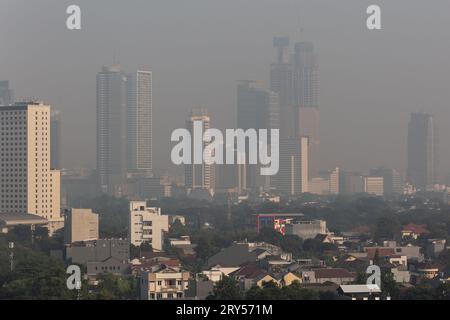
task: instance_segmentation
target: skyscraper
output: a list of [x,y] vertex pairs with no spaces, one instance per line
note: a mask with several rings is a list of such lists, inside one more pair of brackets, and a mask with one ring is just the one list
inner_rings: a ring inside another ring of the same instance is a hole
[[5,106],[14,103],[14,97],[13,90],[10,89],[9,85],[9,81],[0,81],[0,105],[4,105]]
[[126,81],[126,77],[121,70],[120,65],[104,66],[101,71],[97,75],[97,167],[98,181],[101,192],[112,194],[120,195],[122,191],[122,186],[126,173]]
[[[257,130],[262,129],[280,129],[279,113],[280,115],[279,94],[261,89],[256,81],[247,80],[238,82],[237,93],[237,127],[244,130],[253,129]],[[245,179],[247,188],[256,189],[264,184],[265,177],[259,176],[259,165],[253,165],[245,164],[246,179]],[[246,163],[249,163],[249,147],[247,144],[246,149],[247,156]]]
[[318,154],[320,141],[319,136],[319,110],[318,95],[319,97],[318,64],[313,43],[309,42],[301,42],[296,43],[293,58],[293,97],[297,118],[295,131],[297,136],[308,136],[310,145],[310,178],[318,175],[318,168],[317,168],[319,156]]
[[[194,154],[192,153],[191,164],[185,164],[185,185],[189,190],[200,189],[208,191],[211,193],[215,187],[215,170],[214,165],[210,165],[202,161],[202,164],[194,164]],[[192,146],[194,146],[194,134],[195,126],[200,126],[198,127],[202,132],[202,136],[210,127],[211,120],[206,109],[202,108],[194,108],[186,120],[186,127],[191,134],[192,140]],[[207,146],[207,142],[203,141],[202,150]]]
[[138,71],[128,76],[127,87],[127,153],[128,157],[127,164],[129,173],[147,176],[151,176],[152,172],[152,124],[152,72],[146,71]]
[[61,138],[61,112],[58,110],[52,110],[51,115],[51,126],[50,130],[51,134],[51,169],[62,169],[62,163],[61,165],[62,157],[62,151],[61,147],[62,143]]
[[308,143],[309,137],[299,137],[301,138],[281,139],[280,142],[280,164],[279,171],[275,179],[277,190],[286,195],[292,196],[307,192],[308,192],[308,165],[309,167],[308,154],[309,148]]
[[418,189],[423,190],[437,182],[438,176],[438,137],[437,126],[432,115],[424,113],[412,113],[408,127],[408,157],[407,180]]
[[60,170],[51,170],[51,135],[50,131],[51,113],[51,106],[33,102],[31,103],[23,103],[0,107],[0,120],[2,135],[2,148],[0,148],[0,161],[1,165],[0,180],[0,212],[26,214],[34,214],[46,218],[49,222],[49,229],[50,233],[62,227],[64,222],[60,210]]
[[280,107],[280,138],[292,138],[295,134],[295,118],[293,102],[293,67],[291,63],[289,43],[290,42],[288,37],[275,37],[273,41],[273,45],[276,50],[275,62],[270,67],[270,90],[278,94]]

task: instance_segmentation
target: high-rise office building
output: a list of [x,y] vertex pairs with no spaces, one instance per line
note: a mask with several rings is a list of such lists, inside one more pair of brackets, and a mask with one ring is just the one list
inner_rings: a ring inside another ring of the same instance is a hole
[[51,170],[51,106],[33,102],[31,103],[23,103],[0,107],[1,140],[0,157],[1,168],[0,175],[0,212],[38,215],[48,220],[50,234],[62,227],[64,223],[60,210],[60,170]]
[[407,178],[408,182],[415,186],[418,190],[424,190],[437,182],[438,176],[438,136],[437,127],[434,119],[431,115],[424,113],[412,113],[408,127],[408,157]]
[[294,70],[293,75],[293,84],[294,88],[293,93],[295,105],[301,108],[313,107],[318,108],[319,106],[318,100],[319,94],[319,85],[318,62],[313,43],[309,42],[300,42],[295,44],[293,60],[293,66]]
[[280,112],[279,116],[280,126],[280,138],[291,138],[295,136],[295,109],[293,103],[293,67],[291,63],[291,55],[289,45],[290,42],[288,37],[275,37],[273,41],[273,45],[276,50],[275,62],[270,65],[270,90],[278,94],[279,98]]
[[10,90],[9,81],[0,81],[0,105],[2,105],[6,106],[14,103],[14,96],[13,91],[11,88]]
[[[256,81],[238,81],[237,94],[237,127],[244,130],[253,129],[257,130],[262,129],[280,129],[279,114],[280,110],[279,99],[279,94],[261,89]],[[259,170],[260,166],[255,164],[246,164],[245,173],[246,171],[246,186],[251,189],[256,190],[265,184],[265,177],[259,176]],[[249,147],[247,144],[246,149],[246,163],[249,163]]]
[[[198,189],[208,190],[211,194],[215,186],[215,165],[207,164],[203,160],[201,164],[194,164],[194,155],[192,152],[191,157],[191,164],[185,164],[185,185],[189,190]],[[204,136],[206,130],[210,129],[211,120],[206,109],[202,108],[194,108],[186,120],[186,127],[191,134],[192,142],[192,146],[194,146],[194,127],[198,125]],[[207,143],[203,139],[202,151],[206,148]]]
[[51,169],[62,169],[62,157],[61,124],[61,112],[58,110],[52,110],[51,113],[51,130],[50,128],[51,134]]
[[293,97],[297,118],[295,131],[297,136],[308,136],[310,145],[310,177],[317,176],[318,172],[319,148],[320,141],[319,136],[319,104],[318,100],[319,94],[319,71],[317,57],[314,51],[314,45],[310,42],[300,42],[295,44],[295,48],[293,58]]
[[153,125],[152,112],[152,72],[148,71],[139,71],[128,76],[127,87],[127,153],[128,157],[127,164],[129,173],[145,176],[151,176],[152,172],[152,145],[153,141],[152,130]]
[[104,66],[101,71],[97,75],[97,171],[99,187],[101,192],[112,194],[121,195],[123,182],[126,175],[126,102],[126,78],[119,65]]
[[279,171],[275,178],[277,190],[282,193],[291,196],[303,193],[308,192],[308,185],[309,181],[308,176],[308,154],[309,148],[308,143],[309,137],[299,137],[301,138],[281,139],[280,142],[280,162]]

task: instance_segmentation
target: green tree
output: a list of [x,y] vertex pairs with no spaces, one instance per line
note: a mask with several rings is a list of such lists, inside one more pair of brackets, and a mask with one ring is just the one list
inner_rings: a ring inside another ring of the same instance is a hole
[[236,280],[226,276],[224,276],[214,287],[212,295],[208,297],[208,299],[217,300],[240,300],[243,296],[239,287],[239,285]]

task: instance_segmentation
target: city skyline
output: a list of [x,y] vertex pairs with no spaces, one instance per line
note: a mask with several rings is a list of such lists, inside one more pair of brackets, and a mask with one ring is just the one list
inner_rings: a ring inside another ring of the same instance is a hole
[[[48,30],[46,19],[36,22],[35,28],[42,31],[32,40],[29,35],[28,15],[32,13],[23,3],[10,1],[8,9],[22,12],[24,24],[19,27],[21,37],[16,38],[4,33],[6,51],[1,53],[2,61],[13,61],[11,65],[4,65],[2,78],[10,80],[18,98],[35,97],[51,104],[67,117],[79,119],[79,124],[66,123],[64,138],[64,165],[69,168],[81,165],[95,168],[95,142],[90,138],[95,130],[95,74],[100,66],[115,59],[120,60],[125,70],[141,70],[151,66],[155,76],[154,116],[160,120],[155,125],[154,147],[160,150],[154,157],[154,166],[161,174],[170,151],[166,138],[174,128],[183,127],[184,119],[170,120],[173,113],[187,113],[193,106],[200,105],[207,107],[214,118],[220,119],[215,126],[222,128],[231,126],[235,118],[235,82],[241,79],[255,79],[263,82],[265,88],[269,88],[268,66],[273,60],[272,37],[276,35],[289,35],[292,42],[313,41],[321,66],[321,161],[320,168],[332,168],[336,165],[365,170],[381,165],[398,168],[402,173],[406,173],[406,130],[409,114],[421,110],[434,114],[440,118],[450,118],[446,102],[450,100],[445,84],[448,69],[446,62],[450,50],[440,39],[445,38],[445,20],[439,12],[445,12],[449,4],[443,1],[429,8],[416,1],[415,6],[423,9],[404,14],[401,2],[383,4],[390,32],[369,33],[365,30],[361,16],[366,7],[361,1],[351,1],[347,4],[331,4],[324,1],[282,1],[276,6],[268,1],[257,1],[261,9],[255,21],[261,28],[245,28],[252,6],[243,6],[233,25],[224,30],[224,17],[234,12],[236,2],[212,4],[200,0],[192,2],[186,10],[175,18],[161,19],[172,14],[170,5],[146,3],[140,12],[133,6],[113,5],[110,19],[120,20],[124,17],[124,27],[115,25],[102,15],[99,4],[80,0],[87,23],[81,32],[68,34],[64,28]],[[35,41],[48,44],[49,51],[60,52],[57,56],[43,56],[33,49],[43,68],[53,75],[44,81],[34,81],[43,69],[26,60],[28,47],[39,48]],[[64,10],[64,5],[41,1],[43,9],[50,20],[58,19],[59,9]],[[211,23],[207,31],[203,26],[205,21],[194,19],[200,6],[220,23]],[[425,24],[417,31],[407,26],[432,17],[433,23]],[[98,37],[110,34],[122,39],[122,43],[115,43],[109,35],[98,47]],[[132,35],[148,34],[149,41],[137,42]],[[450,156],[450,149],[443,144],[441,152],[443,158]],[[373,154],[362,152],[369,143],[377,152]],[[148,12],[148,19],[158,27],[139,22],[145,21],[143,12]],[[88,53],[79,49],[90,45],[98,49]],[[6,24],[14,22],[5,15],[2,20]],[[442,136],[449,134],[444,122]],[[431,51],[427,45],[417,46],[417,42],[434,46]],[[377,121],[383,123],[383,130],[378,130]],[[205,61],[214,68],[203,68]],[[209,46],[199,39],[208,39]],[[338,139],[347,143],[339,146]],[[444,162],[443,170],[450,171]],[[278,20],[278,24],[264,22]],[[298,32],[300,23],[304,32]],[[71,75],[62,79],[61,74]],[[136,15],[138,19],[126,19]],[[397,44],[400,37],[403,45]]]

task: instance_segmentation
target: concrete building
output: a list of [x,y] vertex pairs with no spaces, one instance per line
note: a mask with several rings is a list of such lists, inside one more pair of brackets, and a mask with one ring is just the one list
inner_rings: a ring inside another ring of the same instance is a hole
[[384,178],[382,177],[364,177],[364,192],[374,195],[379,196],[383,196],[384,194]]
[[288,37],[275,37],[273,40],[273,45],[276,52],[275,62],[270,65],[270,90],[278,95],[279,99],[280,113],[279,119],[280,125],[280,138],[283,139],[291,138],[295,137],[295,114],[293,106],[293,67],[291,61],[291,55],[289,46],[290,42]]
[[336,195],[340,193],[340,170],[338,167],[336,168],[330,172],[329,176],[330,186],[330,194],[332,194]]
[[159,208],[147,207],[146,201],[131,201],[130,204],[129,237],[130,243],[135,246],[141,246],[144,242],[152,245],[153,250],[162,251],[164,240],[164,233],[169,231],[169,216],[161,214],[161,209]]
[[300,138],[284,139],[280,140],[280,164],[279,171],[275,178],[277,190],[283,194],[290,196],[297,195],[303,193],[308,192],[308,187],[309,181],[308,177],[309,157],[309,137],[302,137]]
[[152,72],[148,71],[138,71],[127,76],[127,164],[129,173],[144,176],[151,176],[152,172],[153,122],[152,87]]
[[113,195],[122,196],[122,185],[126,176],[126,156],[127,152],[126,145],[126,106],[127,102],[126,93],[126,78],[119,65],[114,65],[110,66],[104,66],[97,76],[97,171],[99,187],[101,192]]
[[425,113],[412,113],[408,128],[408,152],[407,181],[418,189],[423,191],[430,187],[437,182],[438,176],[438,137],[437,126],[434,117]]
[[164,300],[185,299],[189,287],[190,273],[178,267],[161,264],[153,267],[149,270],[145,271],[141,274],[140,283],[141,300]]
[[[195,189],[199,189],[207,191],[212,194],[215,187],[215,166],[213,165],[206,164],[204,160],[202,164],[194,164],[194,159],[190,159],[192,164],[185,164],[185,185],[189,192]],[[210,128],[211,123],[211,119],[206,109],[200,108],[194,108],[191,112],[186,121],[186,127],[191,134],[192,139],[194,139],[194,125],[200,123],[201,125],[201,129],[203,133]],[[207,146],[207,142],[203,142],[202,151]],[[192,140],[192,145],[194,145],[194,140]],[[191,157],[194,157],[193,153]]]
[[328,232],[326,225],[326,221],[320,220],[316,220],[312,221],[299,221],[286,225],[286,235],[296,235],[304,240],[309,239],[313,239],[319,234],[327,234]]
[[48,227],[51,234],[56,230],[63,227],[64,221],[60,209],[60,171],[51,169],[51,135],[50,131],[51,113],[51,107],[40,103],[30,102],[32,103],[20,103],[10,106],[0,107],[1,146],[0,151],[0,161],[2,168],[0,174],[0,212],[30,214],[37,215],[48,220]]
[[319,177],[315,177],[317,178],[312,178],[309,182],[308,192],[313,194],[320,195],[325,195],[329,194],[330,190],[330,181],[327,179]]
[[401,174],[397,170],[383,167],[372,169],[370,171],[370,175],[376,177],[383,177],[384,193],[386,195],[403,194],[403,184]]
[[125,239],[98,239],[100,240],[95,240],[71,243],[73,244],[66,245],[66,260],[71,263],[86,265],[89,262],[98,262],[105,261],[112,257],[120,261],[128,262],[130,257],[129,242]]
[[[255,130],[264,129],[280,129],[279,117],[280,109],[278,93],[268,91],[261,89],[258,82],[250,80],[243,80],[238,82],[237,91],[237,127],[244,130],[255,129]],[[245,179],[247,188],[257,191],[264,186],[266,177],[262,177],[259,173],[260,166],[255,164],[249,164],[249,146],[246,144],[246,158],[245,171],[246,175]],[[233,186],[237,186],[236,182]]]
[[98,240],[99,236],[99,217],[97,213],[93,213],[91,209],[77,209],[73,208],[69,210],[66,216],[65,227],[65,243],[68,244],[75,242],[85,241]]
[[321,171],[317,177],[313,177],[309,182],[309,188],[308,192],[313,194],[324,195],[335,195],[339,194],[340,190],[340,171],[338,167],[333,170],[329,171]]

